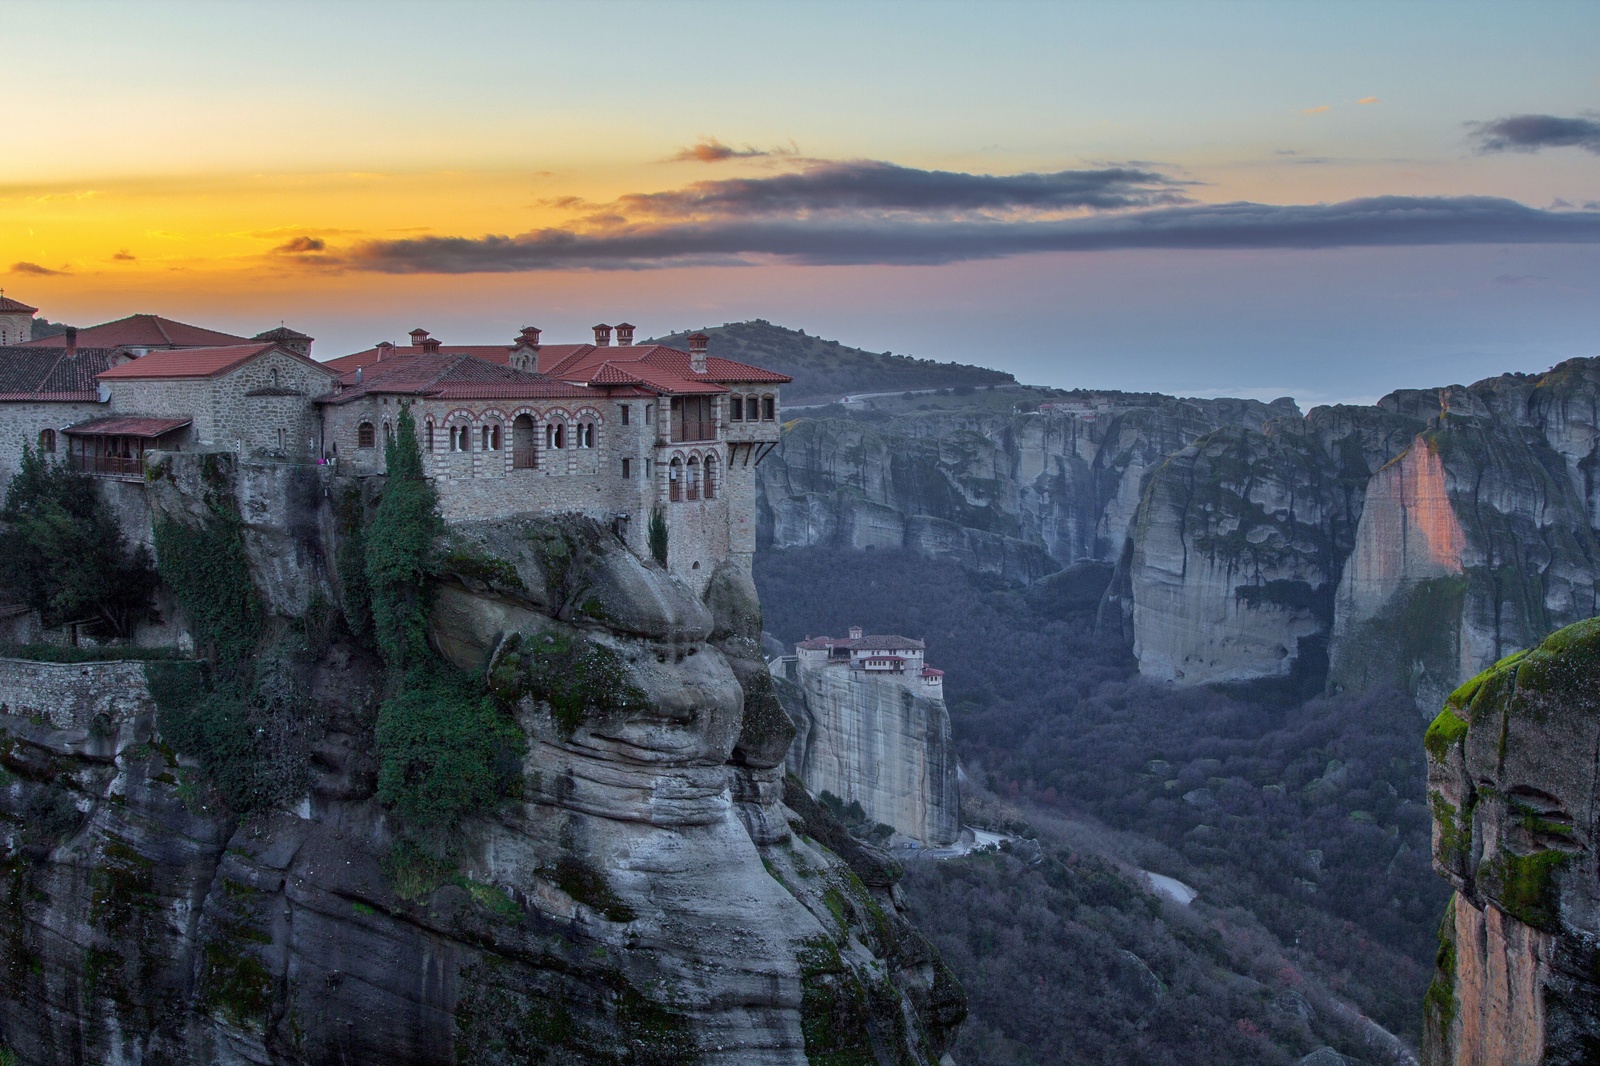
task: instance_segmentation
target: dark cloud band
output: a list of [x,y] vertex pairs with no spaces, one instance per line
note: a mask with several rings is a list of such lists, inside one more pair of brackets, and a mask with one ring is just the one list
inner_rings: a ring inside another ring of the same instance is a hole
[[433,237],[362,243],[337,260],[345,269],[397,273],[510,272],[567,269],[638,269],[712,262],[745,263],[768,259],[807,264],[935,264],[1048,252],[1130,249],[1304,249],[1497,243],[1512,244],[1600,243],[1600,212],[1548,211],[1493,197],[1379,197],[1332,204],[1278,206],[1247,203],[1177,207],[1084,218],[1036,221],[818,220],[763,220],[635,226],[588,234],[549,228],[515,236]]
[[872,160],[812,161],[798,171],[766,176],[697,182],[681,190],[623,196],[614,207],[631,216],[740,218],[893,211],[950,215],[993,212],[1127,209],[1190,202],[1180,189],[1193,184],[1150,170],[1125,167],[1011,175],[991,175],[925,170]]
[[1546,148],[1575,147],[1600,155],[1600,120],[1595,117],[1566,118],[1548,115],[1525,114],[1505,117],[1492,122],[1472,124],[1473,136],[1478,142],[1480,150],[1486,152],[1503,152],[1510,151],[1533,152]]

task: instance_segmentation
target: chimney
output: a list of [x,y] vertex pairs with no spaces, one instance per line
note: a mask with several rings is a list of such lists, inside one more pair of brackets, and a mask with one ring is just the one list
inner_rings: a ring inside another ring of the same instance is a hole
[[615,327],[616,333],[616,342],[618,346],[633,346],[634,339],[635,326],[625,322],[619,324]]
[[605,324],[600,324],[593,327],[594,333],[594,344],[597,346],[610,346],[611,342],[611,336],[612,326]]
[[64,334],[65,354],[70,356],[75,354],[77,347],[77,328],[68,326],[65,330]]
[[423,347],[429,336],[429,331],[419,328],[410,331],[409,335],[412,346],[419,347]]
[[422,347],[425,352],[434,353],[440,351],[441,343],[438,339],[430,338],[425,338],[422,342]]
[[542,331],[538,327],[526,326],[520,330],[519,334],[513,345],[537,350],[540,345],[540,336]]
[[383,341],[376,344],[377,354],[377,361],[381,362],[388,356],[392,355],[395,345],[389,341]]
[[364,381],[364,367],[358,366],[356,370],[355,378],[355,382],[358,386]]
[[863,634],[862,628],[858,626],[851,626],[849,629],[849,637],[853,640],[858,640],[862,638]]
[[688,337],[691,370],[698,374],[706,373],[706,352],[709,338],[704,333],[695,333]]

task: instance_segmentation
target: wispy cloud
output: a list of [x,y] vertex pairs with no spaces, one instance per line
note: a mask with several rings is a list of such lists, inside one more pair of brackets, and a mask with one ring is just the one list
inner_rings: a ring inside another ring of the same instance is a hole
[[688,217],[749,217],[899,211],[930,215],[960,215],[989,212],[1107,210],[1191,202],[1181,188],[1198,183],[1176,179],[1155,171],[1125,166],[1098,169],[1000,175],[924,170],[874,160],[812,161],[796,172],[757,177],[696,182],[682,189],[624,196],[610,206],[614,214],[655,218]]
[[1319,105],[1313,107],[1302,109],[1300,113],[1308,115],[1324,113],[1332,109],[1329,105]]
[[1381,103],[1380,98],[1376,96],[1365,96],[1355,101],[1360,105],[1371,105]]
[[1493,121],[1468,124],[1481,152],[1494,153],[1511,151],[1536,152],[1546,148],[1575,147],[1600,155],[1600,114],[1589,112],[1583,117],[1569,118],[1540,114],[1527,114],[1508,116]]
[[1170,207],[1088,217],[1028,220],[863,218],[827,220],[788,218],[634,225],[594,234],[553,227],[519,234],[361,242],[338,258],[345,269],[394,273],[462,273],[583,269],[606,270],[770,260],[807,264],[935,264],[1036,253],[1125,249],[1285,249],[1472,244],[1600,243],[1600,212],[1551,212],[1495,197],[1388,197],[1309,205],[1218,204]]
[[19,261],[12,264],[10,268],[11,273],[39,276],[63,276],[69,274],[70,271],[51,269],[36,263],[25,261]]
[[704,138],[694,145],[681,149],[669,158],[668,162],[687,162],[716,163],[732,159],[798,156],[798,149],[794,146],[761,149],[748,145],[738,148],[724,144],[715,138]]
[[137,257],[126,249],[121,249],[116,252],[110,257],[113,261],[132,262],[137,261]]

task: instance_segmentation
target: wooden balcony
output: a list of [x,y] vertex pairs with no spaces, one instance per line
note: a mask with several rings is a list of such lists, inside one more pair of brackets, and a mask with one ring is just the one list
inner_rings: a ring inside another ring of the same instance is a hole
[[717,423],[713,421],[674,421],[671,425],[670,439],[672,443],[715,441],[717,437]]
[[132,458],[106,455],[85,455],[71,452],[68,457],[72,469],[96,475],[144,480],[144,469],[142,456]]

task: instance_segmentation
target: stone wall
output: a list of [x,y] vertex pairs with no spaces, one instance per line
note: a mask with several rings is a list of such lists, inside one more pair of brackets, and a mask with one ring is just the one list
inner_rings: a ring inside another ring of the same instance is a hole
[[[0,657],[0,714],[37,719],[57,731],[89,732],[118,727],[153,709],[142,662],[126,661],[61,664]],[[97,724],[96,717],[106,716]]]
[[66,440],[62,433],[66,426],[107,414],[107,406],[91,402],[37,402],[17,403],[7,402],[0,405],[0,494],[4,491],[20,466],[24,445],[38,449],[40,432],[46,428],[56,430],[56,455],[63,458],[66,453]]
[[112,382],[109,412],[117,414],[192,418],[191,440],[197,444],[233,447],[248,455],[270,456],[312,462],[317,458],[321,443],[321,418],[311,399],[331,391],[334,379],[331,372],[275,350],[213,379],[123,379]]

